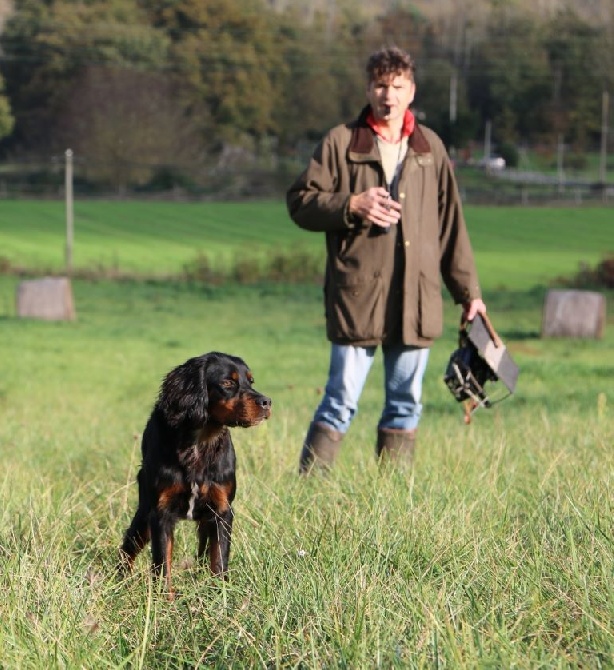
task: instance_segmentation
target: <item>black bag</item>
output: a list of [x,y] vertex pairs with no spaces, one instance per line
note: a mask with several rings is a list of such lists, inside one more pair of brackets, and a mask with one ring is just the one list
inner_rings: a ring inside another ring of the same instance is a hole
[[[456,400],[465,403],[465,422],[470,423],[472,413],[481,407],[490,408],[494,404],[510,396],[515,390],[519,370],[486,315],[477,315],[471,324],[461,320],[459,331],[459,347],[451,356],[444,375],[444,382]],[[500,380],[509,391],[506,395],[495,400],[490,399],[485,389],[486,382],[495,382]]]

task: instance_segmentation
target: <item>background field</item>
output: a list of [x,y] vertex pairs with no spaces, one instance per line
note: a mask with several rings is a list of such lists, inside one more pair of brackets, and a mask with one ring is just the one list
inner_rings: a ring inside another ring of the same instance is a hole
[[[213,267],[223,270],[245,259],[267,260],[274,252],[302,252],[322,260],[323,237],[300,230],[290,223],[283,203],[182,203],[104,202],[86,201],[75,204],[75,239],[73,262],[75,268],[95,268],[160,276],[181,273],[186,266],[205,256]],[[575,273],[580,262],[593,264],[607,252],[614,253],[613,209],[605,207],[583,208],[519,208],[467,207],[466,214],[477,256],[482,283],[486,289],[526,290],[550,282],[555,275]],[[65,216],[63,202],[9,201],[0,204],[0,261],[6,258],[12,265],[60,270],[65,264]]]
[[[319,285],[311,284],[204,285],[193,282],[75,280],[76,323],[47,323],[14,318],[15,276],[0,277],[0,457],[0,668],[68,667],[362,667],[613,667],[614,649],[614,533],[612,528],[614,455],[614,320],[610,314],[603,341],[541,340],[539,334],[545,285],[551,277],[575,271],[580,261],[594,262],[614,246],[612,210],[469,210],[467,214],[491,316],[521,370],[517,395],[488,412],[477,413],[470,427],[440,380],[448,357],[454,348],[458,309],[447,305],[445,336],[434,346],[425,384],[425,409],[415,473],[409,478],[378,473],[373,457],[374,429],[381,403],[381,370],[375,365],[336,470],[328,479],[299,480],[295,473],[300,443],[326,378],[327,353]],[[135,502],[138,439],[164,373],[190,356],[215,348],[243,356],[252,367],[258,388],[273,397],[273,418],[262,427],[234,433],[240,468],[230,583],[217,586],[193,564],[194,534],[188,523],[178,529],[175,582],[183,595],[170,606],[148,578],[147,557],[139,558],[135,578],[121,585],[113,577],[115,553]],[[135,203],[78,203],[76,265],[113,264],[135,271],[175,274],[199,252],[232,260],[243,254],[304,247],[317,254],[322,241],[289,225],[281,203],[242,205],[146,205]],[[54,203],[1,202],[0,207],[0,254],[13,265],[61,267],[63,248],[63,209]]]

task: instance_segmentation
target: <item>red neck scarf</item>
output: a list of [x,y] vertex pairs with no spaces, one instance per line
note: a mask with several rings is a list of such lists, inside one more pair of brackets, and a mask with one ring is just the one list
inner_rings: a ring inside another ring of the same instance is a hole
[[[400,138],[393,143],[399,143],[403,137],[408,137],[413,133],[415,125],[415,118],[412,112],[408,109],[406,109],[404,117]],[[367,116],[366,121],[371,128],[378,136],[386,141],[388,141],[383,132],[383,128],[388,127],[376,120],[371,109],[370,109]]]

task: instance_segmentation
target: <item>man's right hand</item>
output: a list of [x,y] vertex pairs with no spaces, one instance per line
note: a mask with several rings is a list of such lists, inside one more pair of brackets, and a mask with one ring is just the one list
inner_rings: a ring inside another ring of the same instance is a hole
[[351,195],[349,203],[349,213],[373,224],[387,229],[392,225],[398,224],[401,217],[401,205],[390,197],[390,194],[382,187],[373,187],[359,194]]

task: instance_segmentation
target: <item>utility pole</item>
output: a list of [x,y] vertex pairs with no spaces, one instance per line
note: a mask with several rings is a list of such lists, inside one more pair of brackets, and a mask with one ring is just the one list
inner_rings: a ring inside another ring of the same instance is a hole
[[458,72],[455,66],[450,77],[449,113],[450,129],[450,153],[453,159],[456,153],[456,128],[458,100]]
[[485,165],[489,166],[488,165],[489,160],[491,156],[491,139],[492,123],[490,119],[486,121],[485,129],[484,150],[484,157]]
[[601,140],[600,160],[599,181],[603,186],[605,195],[605,186],[607,174],[607,141],[608,127],[609,105],[609,94],[607,91],[603,91],[602,96],[602,117]]
[[458,94],[458,73],[455,67],[451,74],[450,79],[449,113],[449,119],[452,126],[457,120]]
[[71,149],[67,149],[65,153],[66,162],[65,165],[65,189],[66,211],[66,267],[69,277],[72,273],[72,263],[73,241],[74,231],[73,208],[73,153]]

